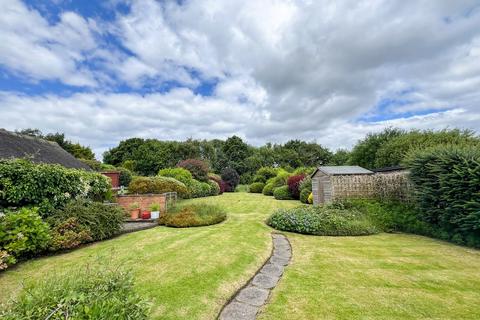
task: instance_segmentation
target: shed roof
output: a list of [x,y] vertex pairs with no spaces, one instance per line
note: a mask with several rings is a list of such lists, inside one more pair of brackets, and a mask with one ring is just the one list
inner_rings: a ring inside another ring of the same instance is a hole
[[8,131],[0,128],[0,159],[30,158],[34,162],[38,163],[59,164],[69,168],[91,170],[87,165],[77,159],[69,153],[60,147],[57,143],[45,140],[40,138],[23,135]]
[[318,171],[320,171],[328,175],[354,175],[373,174],[373,172],[359,166],[319,166],[311,176],[315,175]]

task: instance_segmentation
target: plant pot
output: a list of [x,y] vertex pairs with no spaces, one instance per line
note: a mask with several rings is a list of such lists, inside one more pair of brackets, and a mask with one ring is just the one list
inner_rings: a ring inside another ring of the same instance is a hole
[[160,212],[158,211],[151,211],[151,219],[159,219],[159,216]]
[[132,220],[135,220],[139,218],[140,210],[141,209],[135,209],[130,211],[130,216]]
[[141,218],[144,219],[150,219],[151,217],[150,211],[146,210],[144,210],[143,212],[142,210]]

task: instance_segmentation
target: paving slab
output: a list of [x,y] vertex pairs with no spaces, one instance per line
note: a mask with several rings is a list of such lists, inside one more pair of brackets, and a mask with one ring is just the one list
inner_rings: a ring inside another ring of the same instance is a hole
[[234,301],[228,304],[223,310],[219,317],[220,320],[252,320],[256,319],[256,315],[259,309],[258,308],[244,303]]
[[257,306],[261,306],[265,303],[267,299],[269,294],[269,290],[259,288],[252,285],[249,286],[241,290],[236,297],[236,300],[250,305]]
[[261,269],[261,273],[266,274],[271,276],[275,276],[279,277],[283,274],[284,268],[284,266],[275,265],[270,263],[268,263]]

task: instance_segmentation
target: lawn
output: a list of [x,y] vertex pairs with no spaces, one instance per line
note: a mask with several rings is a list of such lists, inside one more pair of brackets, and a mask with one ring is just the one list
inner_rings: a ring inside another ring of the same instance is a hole
[[[363,237],[318,237],[286,233],[293,246],[293,259],[280,283],[274,290],[269,304],[261,315],[260,319],[416,319],[420,318],[451,319],[480,319],[480,276],[480,251],[461,247],[419,236],[396,234],[385,234]],[[222,306],[239,287],[243,285],[268,256],[271,249],[270,229],[263,222],[275,208],[297,206],[297,201],[278,201],[260,194],[236,193],[203,199],[188,200],[192,202],[210,202],[224,206],[228,214],[227,221],[214,226],[184,229],[176,229],[161,227],[122,236],[61,255],[26,262],[0,275],[0,303],[18,292],[21,282],[30,278],[41,279],[47,273],[68,269],[81,263],[88,263],[99,256],[134,270],[138,291],[152,302],[152,315],[154,319],[214,319]]]

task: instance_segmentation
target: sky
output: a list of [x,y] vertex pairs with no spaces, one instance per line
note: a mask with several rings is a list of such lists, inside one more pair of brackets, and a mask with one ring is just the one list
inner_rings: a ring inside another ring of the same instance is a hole
[[104,151],[131,137],[155,138],[169,140],[224,138],[236,134],[252,145],[261,145],[267,141],[281,143],[294,138],[318,142],[332,149],[350,148],[368,132],[377,132],[386,127],[429,129],[458,128],[480,131],[480,0],[350,0],[198,0],[157,1],[149,0],[124,1],[120,0],[91,1],[79,0],[0,0],[0,126],[6,129],[37,128],[45,132],[64,132],[70,140],[92,147],[99,159]]

